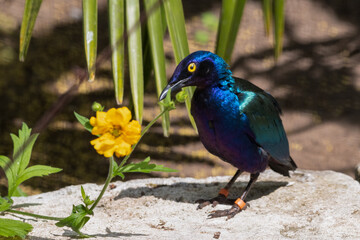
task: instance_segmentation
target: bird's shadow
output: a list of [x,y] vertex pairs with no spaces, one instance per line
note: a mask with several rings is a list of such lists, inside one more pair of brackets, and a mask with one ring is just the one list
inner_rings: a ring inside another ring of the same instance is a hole
[[[199,183],[187,183],[181,182],[168,185],[150,185],[145,187],[129,188],[121,191],[114,199],[116,201],[125,198],[139,198],[145,196],[153,196],[157,198],[178,202],[193,203],[197,203],[197,200],[202,199],[210,199],[217,196],[219,189],[225,186],[227,182]],[[289,183],[285,181],[259,181],[254,184],[246,199],[248,201],[254,200],[270,194],[280,188],[285,186]],[[239,181],[234,183],[230,191],[229,198],[239,198],[247,185],[247,181]]]

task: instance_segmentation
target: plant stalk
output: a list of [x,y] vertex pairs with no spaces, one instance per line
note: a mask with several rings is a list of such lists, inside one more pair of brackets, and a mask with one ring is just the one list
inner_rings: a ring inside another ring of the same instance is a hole
[[8,212],[16,214],[19,214],[27,216],[29,216],[42,219],[49,220],[59,221],[63,219],[63,218],[54,217],[41,215],[25,212],[16,210],[9,209],[5,211]]
[[113,177],[113,164],[114,158],[113,156],[109,158],[109,169],[107,178],[103,187],[99,195],[95,201],[92,205],[90,209],[91,212],[97,205],[101,199],[105,192],[109,184]]
[[144,129],[141,134],[141,136],[138,142],[134,144],[130,153],[123,159],[118,168],[119,169],[126,163],[128,159],[131,155],[134,150],[139,142],[140,142],[142,138],[150,128],[162,115],[168,111],[175,109],[175,106],[171,104],[168,104],[161,113],[158,114]]

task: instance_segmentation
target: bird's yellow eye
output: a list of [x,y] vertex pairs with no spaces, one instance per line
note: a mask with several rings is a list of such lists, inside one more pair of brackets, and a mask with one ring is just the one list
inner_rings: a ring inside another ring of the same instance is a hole
[[191,62],[188,66],[188,71],[190,72],[194,72],[196,69],[196,64],[192,62],[192,64]]

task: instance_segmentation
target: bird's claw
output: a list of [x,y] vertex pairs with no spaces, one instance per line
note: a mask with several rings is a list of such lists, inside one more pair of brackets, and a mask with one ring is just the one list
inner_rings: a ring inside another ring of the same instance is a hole
[[223,195],[220,194],[216,197],[208,200],[200,199],[195,202],[199,203],[197,209],[201,209],[211,204],[212,204],[212,207],[214,207],[218,205],[219,204],[231,204],[234,202],[230,200],[229,200]]
[[210,214],[207,216],[210,218],[214,218],[223,217],[227,216],[227,220],[228,220],[234,217],[235,215],[243,210],[244,210],[250,205],[246,204],[246,205],[243,209],[239,209],[241,208],[237,205],[235,203],[230,209],[222,210],[218,210],[214,211]]

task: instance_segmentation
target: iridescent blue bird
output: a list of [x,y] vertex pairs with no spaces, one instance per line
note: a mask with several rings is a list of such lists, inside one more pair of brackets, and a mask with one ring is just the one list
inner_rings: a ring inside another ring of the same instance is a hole
[[[166,87],[160,95],[160,100],[164,99],[170,89],[173,94],[188,86],[197,86],[191,102],[191,111],[196,123],[201,141],[207,150],[238,169],[234,176],[225,187],[221,189],[217,197],[209,200],[200,200],[199,209],[211,204],[215,207],[218,203],[233,203],[231,209],[214,211],[209,217],[218,217],[225,216],[231,218],[246,207],[245,199],[250,189],[260,174],[268,166],[273,170],[285,176],[289,176],[289,170],[295,170],[297,166],[290,156],[288,141],[280,118],[281,110],[279,105],[273,96],[248,81],[233,76],[227,63],[220,57],[210,52],[204,51],[198,51],[189,55],[180,62]],[[235,202],[227,199],[228,191],[237,178],[243,172],[250,172],[250,180],[243,193]]]

